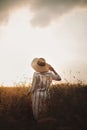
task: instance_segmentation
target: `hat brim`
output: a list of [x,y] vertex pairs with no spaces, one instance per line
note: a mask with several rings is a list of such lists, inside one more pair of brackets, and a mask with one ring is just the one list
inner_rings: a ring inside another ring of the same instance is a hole
[[32,68],[36,71],[39,72],[44,72],[49,71],[49,69],[50,65],[47,63],[46,62],[45,66],[41,66],[37,64],[39,58],[34,58],[34,59],[31,64]]

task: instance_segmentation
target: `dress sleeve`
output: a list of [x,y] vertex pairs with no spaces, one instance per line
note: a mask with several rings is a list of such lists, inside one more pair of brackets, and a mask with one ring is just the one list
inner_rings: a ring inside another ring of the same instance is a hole
[[33,75],[32,86],[30,90],[31,93],[34,92],[37,79],[37,78],[35,71]]
[[61,79],[60,75],[58,74],[55,75],[54,73],[50,74],[52,75],[52,79],[58,81],[62,80]]

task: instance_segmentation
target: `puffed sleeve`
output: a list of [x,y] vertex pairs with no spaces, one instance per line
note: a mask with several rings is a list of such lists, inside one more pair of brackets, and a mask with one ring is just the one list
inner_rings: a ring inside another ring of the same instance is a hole
[[54,73],[51,73],[52,79],[58,81],[62,80],[61,79],[60,75],[58,74],[55,75]]

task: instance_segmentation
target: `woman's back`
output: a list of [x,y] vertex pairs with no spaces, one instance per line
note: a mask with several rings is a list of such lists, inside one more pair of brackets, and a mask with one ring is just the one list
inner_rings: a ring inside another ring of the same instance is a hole
[[52,78],[51,73],[45,72],[46,73],[41,73],[35,72],[36,84],[35,86],[38,90],[43,91],[48,89],[52,81]]
[[59,75],[55,75],[51,72],[44,72],[42,73],[38,72],[34,72],[33,79],[32,88],[33,90],[31,91],[40,90],[41,91],[49,89],[50,86],[52,82],[52,80],[59,80],[60,78],[60,76]]

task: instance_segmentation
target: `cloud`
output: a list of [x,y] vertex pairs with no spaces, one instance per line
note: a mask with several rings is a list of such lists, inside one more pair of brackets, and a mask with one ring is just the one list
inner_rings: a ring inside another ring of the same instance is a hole
[[33,21],[31,21],[34,26],[45,26],[52,22],[53,21],[57,19],[61,16],[68,12],[77,7],[83,7],[87,6],[87,0],[32,0],[30,1],[31,5],[31,7],[30,5],[32,11],[34,12],[34,16],[32,20]]
[[29,1],[27,0],[0,0],[0,23],[7,22],[9,15],[11,12],[13,10],[22,6],[26,6],[26,3]]
[[0,0],[0,21],[2,22],[3,20],[7,20],[7,18],[11,10],[18,7],[23,6],[29,6],[29,8],[31,11],[32,13],[33,11],[33,17],[31,21],[32,25],[35,26],[46,26],[51,23],[51,22],[55,20],[64,14],[77,7],[87,7],[87,0]]

